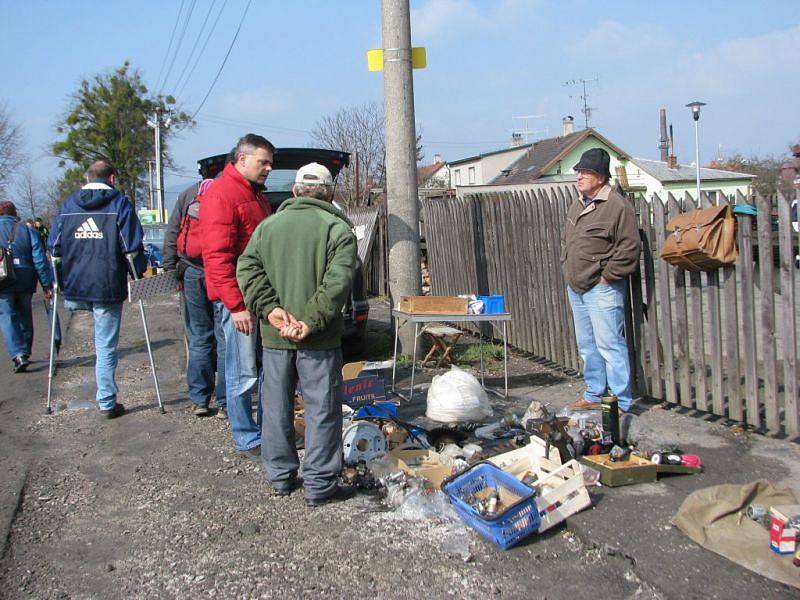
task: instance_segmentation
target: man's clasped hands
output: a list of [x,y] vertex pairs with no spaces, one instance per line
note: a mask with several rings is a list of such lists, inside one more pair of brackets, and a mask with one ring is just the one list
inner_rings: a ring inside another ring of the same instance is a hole
[[307,337],[310,333],[310,328],[305,322],[297,320],[293,315],[282,308],[274,308],[269,314],[268,319],[269,323],[274,327],[279,330],[280,336],[296,343],[301,341]]

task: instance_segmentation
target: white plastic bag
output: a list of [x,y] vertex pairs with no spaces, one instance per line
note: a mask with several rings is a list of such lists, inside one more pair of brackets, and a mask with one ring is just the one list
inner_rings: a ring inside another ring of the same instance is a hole
[[426,416],[435,421],[447,423],[456,422],[480,422],[492,416],[492,410],[486,392],[475,376],[454,366],[449,372],[434,377],[428,392]]

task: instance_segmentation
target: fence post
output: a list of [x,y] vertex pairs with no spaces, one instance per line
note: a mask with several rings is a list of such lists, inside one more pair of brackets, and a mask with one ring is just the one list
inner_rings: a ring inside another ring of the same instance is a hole
[[[674,357],[672,308],[670,294],[669,267],[666,262],[660,260],[657,279],[658,299],[662,315],[661,324],[661,331],[663,342],[664,364],[664,380],[666,387],[666,400],[670,403],[677,404]],[[660,198],[654,193],[653,198],[655,240],[658,247],[665,239],[665,207]]]
[[780,260],[782,307],[782,321],[781,325],[782,341],[784,397],[784,424],[787,435],[795,435],[800,433],[800,413],[798,413],[798,381],[796,321],[795,310],[797,301],[795,283],[795,253],[793,247],[793,233],[790,200],[779,193],[777,200],[778,204]]
[[766,423],[767,429],[773,433],[778,433],[780,429],[778,398],[777,373],[775,339],[775,326],[773,264],[773,255],[771,223],[771,202],[760,194],[756,194],[758,234],[758,264],[761,287],[761,323],[762,327],[761,338],[762,342],[761,351],[764,368]]

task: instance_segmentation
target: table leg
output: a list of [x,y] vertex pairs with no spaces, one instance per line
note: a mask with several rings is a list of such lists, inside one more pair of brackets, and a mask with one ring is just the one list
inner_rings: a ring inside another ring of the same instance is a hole
[[412,369],[410,386],[409,397],[409,402],[413,400],[414,385],[415,367],[416,360],[417,346],[419,334],[419,323],[415,323],[415,332],[413,349],[412,360]]
[[391,391],[394,392],[395,390],[396,368],[398,347],[399,333],[399,318],[395,317],[395,335],[394,350],[392,372],[392,384]]
[[480,326],[479,328],[479,340],[480,358],[481,380],[481,385],[485,388],[484,381],[484,373],[485,369],[484,365],[483,344],[482,333],[480,333]]
[[505,397],[508,397],[508,372],[507,349],[507,325],[506,321],[503,321],[503,336],[504,368],[505,390]]

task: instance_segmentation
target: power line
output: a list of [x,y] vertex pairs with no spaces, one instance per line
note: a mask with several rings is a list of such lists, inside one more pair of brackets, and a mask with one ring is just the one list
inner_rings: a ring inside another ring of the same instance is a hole
[[152,89],[158,89],[160,80],[165,67],[168,60],[174,39],[175,33],[177,29],[183,9],[185,0],[181,0],[181,2],[174,26],[171,34],[170,39],[167,50],[162,63],[155,85]]
[[192,0],[191,4],[187,12],[187,15],[179,38],[169,67],[162,83],[162,89],[166,86],[168,80],[180,50],[189,23],[197,0]]
[[201,38],[202,37],[217,0],[212,0],[206,15],[192,47],[182,70],[175,83],[174,88],[177,88],[185,75],[189,66],[192,62],[193,57]]
[[271,129],[282,133],[303,134],[310,135],[311,131],[299,129],[283,127],[254,121],[235,119],[217,116],[204,113],[200,120],[219,124],[246,127],[256,127],[264,129]]
[[181,87],[175,96],[179,97],[182,95],[197,67],[214,32],[222,14],[226,7],[228,0],[224,0],[223,4],[218,13],[206,39],[197,57]]
[[238,26],[236,32],[220,67],[205,96],[191,118],[192,120],[197,115],[208,98],[220,76],[229,57],[240,32],[243,23],[253,0],[248,0],[248,4],[246,6]]

